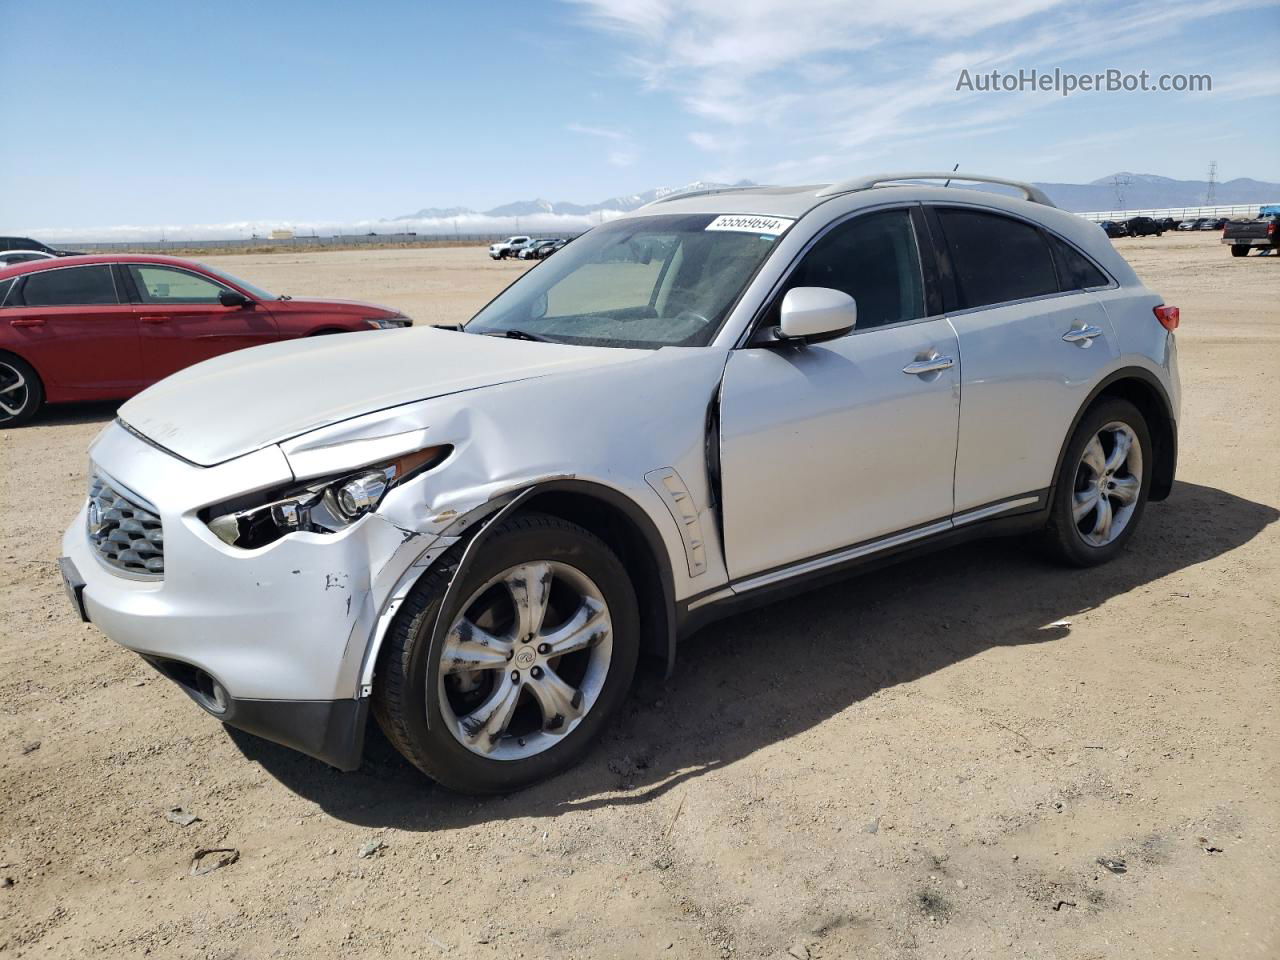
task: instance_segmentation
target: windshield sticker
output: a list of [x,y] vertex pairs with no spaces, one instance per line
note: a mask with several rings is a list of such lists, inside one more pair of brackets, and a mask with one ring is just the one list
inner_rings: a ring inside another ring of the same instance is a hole
[[774,217],[751,215],[720,215],[704,228],[709,231],[728,231],[752,233],[775,236],[781,234],[794,222],[793,218]]

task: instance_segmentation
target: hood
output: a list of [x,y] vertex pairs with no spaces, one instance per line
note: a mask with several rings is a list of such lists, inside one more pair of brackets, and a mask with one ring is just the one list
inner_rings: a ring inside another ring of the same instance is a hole
[[358,301],[335,299],[301,298],[295,299],[291,298],[287,300],[270,300],[264,304],[272,313],[310,312],[320,307],[327,313],[347,314],[361,316],[389,316],[398,315],[398,311],[385,306]]
[[612,364],[643,361],[652,351],[550,344],[424,328],[342,334],[273,344],[227,354],[180,371],[137,395],[119,409],[119,418],[137,433],[189,461],[207,467],[324,426],[403,404],[515,381]]

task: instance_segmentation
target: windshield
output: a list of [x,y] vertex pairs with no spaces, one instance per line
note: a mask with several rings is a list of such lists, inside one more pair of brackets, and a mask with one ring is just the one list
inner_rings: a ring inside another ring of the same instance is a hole
[[199,265],[212,274],[225,280],[247,292],[254,298],[260,300],[272,300],[279,299],[276,295],[223,271],[210,266],[204,262]]
[[624,347],[701,346],[709,344],[743,289],[773,248],[778,235],[711,227],[714,221],[726,219],[712,214],[627,218],[591,230],[520,278],[472,319],[466,328],[468,332],[498,334],[510,331],[563,343]]

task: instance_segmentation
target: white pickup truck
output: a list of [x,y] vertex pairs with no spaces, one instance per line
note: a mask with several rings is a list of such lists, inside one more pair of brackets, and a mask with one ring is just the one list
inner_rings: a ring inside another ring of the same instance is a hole
[[489,256],[495,260],[503,259],[517,255],[519,251],[531,241],[531,236],[514,236],[493,244],[489,248]]

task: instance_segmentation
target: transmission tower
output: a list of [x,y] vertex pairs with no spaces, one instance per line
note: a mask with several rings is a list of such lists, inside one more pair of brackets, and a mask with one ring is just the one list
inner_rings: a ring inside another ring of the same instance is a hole
[[1112,184],[1116,200],[1116,209],[1123,211],[1126,209],[1124,202],[1126,189],[1133,183],[1132,178],[1126,174],[1121,174],[1112,177]]
[[1205,205],[1210,206],[1214,205],[1216,201],[1217,169],[1217,160],[1212,160],[1209,164],[1207,178],[1207,188],[1205,198]]

